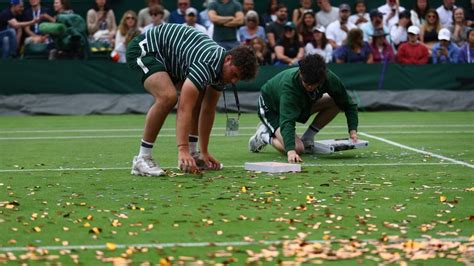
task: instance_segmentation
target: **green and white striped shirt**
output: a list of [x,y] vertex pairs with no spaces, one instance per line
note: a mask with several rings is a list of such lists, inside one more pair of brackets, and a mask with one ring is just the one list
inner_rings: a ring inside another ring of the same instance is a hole
[[199,90],[203,90],[207,85],[211,85],[214,89],[223,90],[223,85],[219,83],[221,69],[225,54],[225,49],[221,47],[206,35],[189,26],[178,24],[165,23],[153,28],[149,30],[145,33],[147,47],[145,48],[148,53],[155,53],[157,61],[164,65],[173,80],[183,81],[188,77]]

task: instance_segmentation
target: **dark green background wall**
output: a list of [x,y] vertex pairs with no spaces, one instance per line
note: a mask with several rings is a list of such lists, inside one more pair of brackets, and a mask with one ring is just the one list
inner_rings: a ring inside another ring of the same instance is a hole
[[[145,5],[145,0],[108,0],[116,13],[117,19],[118,21],[125,10],[131,9],[137,11]],[[75,11],[79,14],[85,16],[87,10],[91,7],[95,0],[70,0]],[[268,0],[253,0],[256,4],[256,8],[259,13],[264,13]],[[385,3],[385,0],[365,0],[369,9],[377,7]],[[177,0],[162,0],[162,2],[167,9],[170,10],[176,9]],[[300,0],[281,0],[281,2],[287,5],[291,9],[295,8],[298,4]],[[402,6],[411,9],[416,1],[417,0],[400,0]],[[332,0],[331,3],[336,6],[342,3],[349,3],[352,7],[355,0]],[[456,5],[464,7],[470,7],[470,0],[457,0]],[[198,9],[203,9],[202,5],[203,1],[191,0],[192,5]],[[430,5],[435,8],[441,5],[442,0],[429,0]],[[8,6],[9,0],[0,0],[0,8],[2,9]],[[43,0],[42,2],[44,5],[52,7],[53,0]],[[26,5],[28,5],[28,0],[24,0]],[[314,8],[317,8],[314,0]]]

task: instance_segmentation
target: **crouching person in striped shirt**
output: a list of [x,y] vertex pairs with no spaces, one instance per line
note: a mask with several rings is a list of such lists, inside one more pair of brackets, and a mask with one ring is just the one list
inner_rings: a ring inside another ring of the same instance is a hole
[[[178,165],[181,170],[192,173],[198,171],[197,163],[203,164],[209,169],[219,169],[221,165],[219,161],[210,154],[208,148],[209,139],[215,115],[215,109],[222,90],[226,84],[235,83],[240,80],[250,80],[256,76],[258,65],[256,55],[252,49],[244,46],[239,46],[227,51],[218,45],[206,35],[186,25],[172,24],[162,24],[135,38],[129,45],[127,51],[127,62],[131,68],[139,71],[143,74],[142,81],[146,90],[154,97],[155,101],[147,113],[144,131],[139,154],[133,158],[132,175],[157,176],[166,174],[152,158],[151,154],[154,143],[167,116],[178,102],[178,90],[179,92],[179,102],[177,110],[177,129]],[[197,145],[199,136],[199,151]]]
[[[287,155],[288,162],[293,163],[303,162],[300,156],[303,153],[315,153],[314,146],[315,135],[325,126],[336,117],[341,110],[345,112],[350,140],[357,142],[357,134],[358,120],[357,105],[347,93],[345,87],[339,78],[326,67],[325,59],[316,54],[307,56],[299,62],[299,66],[282,71],[263,85],[258,103],[258,115],[261,121],[255,134],[249,140],[249,151],[258,152],[269,144],[279,151]],[[306,123],[311,115],[318,113],[301,138],[296,135],[296,122]]]

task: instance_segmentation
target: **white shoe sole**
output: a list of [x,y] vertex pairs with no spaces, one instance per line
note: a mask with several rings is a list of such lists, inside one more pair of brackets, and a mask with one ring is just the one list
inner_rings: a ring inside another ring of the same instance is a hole
[[157,174],[153,174],[145,173],[139,171],[135,169],[132,169],[131,172],[132,175],[141,176],[164,176],[166,174],[165,171],[162,171]]

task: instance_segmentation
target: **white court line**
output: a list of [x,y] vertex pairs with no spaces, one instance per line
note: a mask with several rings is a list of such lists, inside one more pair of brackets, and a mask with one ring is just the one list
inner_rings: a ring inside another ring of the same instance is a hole
[[[350,164],[343,164],[345,163],[337,164],[311,164],[303,163],[302,166],[305,167],[362,167],[366,166],[368,167],[391,166],[428,166],[451,165],[459,165],[456,163],[450,163],[440,162],[438,163],[366,163],[356,164],[358,163]],[[105,171],[126,170],[130,170],[130,167],[106,167],[100,168],[93,167],[89,168],[56,168],[34,169],[0,169],[0,173],[35,172],[55,172],[78,171]],[[231,166],[224,165],[224,169],[229,168],[243,168],[243,165],[229,165]],[[163,169],[178,169],[175,167],[163,166]]]
[[[80,132],[140,132],[144,130],[142,128],[130,129],[52,129],[50,130],[46,129],[42,129],[34,130],[36,129],[26,130],[1,130],[0,134],[28,133],[57,133]],[[366,128],[413,128],[436,127],[438,128],[443,127],[474,127],[474,124],[424,124],[418,125],[368,125],[360,126],[359,129],[362,130]],[[336,128],[347,128],[347,126],[339,125],[333,125],[331,126],[326,126],[325,129]],[[256,130],[256,125],[251,127],[240,127],[240,129],[249,129]],[[175,131],[175,128],[162,128],[161,131]],[[214,130],[225,130],[225,127],[213,127]],[[307,128],[304,126],[297,126],[297,128]]]
[[[140,138],[142,135],[85,135],[81,136],[55,136],[15,137],[0,137],[0,141],[17,140],[62,140],[85,139],[91,139],[126,138]],[[373,134],[409,135],[416,134],[470,134],[474,133],[474,131],[416,131],[408,132],[402,131],[398,132],[394,131],[380,131],[378,132],[374,131]],[[317,135],[331,135],[340,134],[340,132],[321,132]],[[166,138],[176,137],[176,134],[160,134],[159,137]],[[216,133],[210,135],[213,137],[226,137],[223,132],[221,133]],[[237,136],[245,137],[253,136],[253,133],[241,133]]]
[[466,166],[470,168],[474,168],[474,165],[466,162],[457,160],[447,157],[430,152],[425,151],[408,146],[392,141],[386,139],[362,132],[359,132],[359,135],[378,140],[394,146],[409,150],[426,155],[455,163],[461,165]]
[[[276,240],[274,241],[262,241],[246,242],[242,241],[228,242],[197,242],[157,243],[135,244],[116,244],[116,249],[123,249],[131,247],[142,248],[156,248],[185,247],[211,247],[215,246],[219,247],[236,246],[246,246],[279,245],[290,240]],[[27,247],[0,247],[0,252],[15,252],[28,251],[33,249],[52,250],[100,250],[107,249],[107,245],[73,245],[69,246],[49,246]],[[438,240],[445,242],[473,242],[467,237],[460,237],[456,238],[435,238]],[[424,243],[429,242],[429,239],[423,238],[417,238],[415,239],[400,239],[400,241],[389,241],[389,243],[399,243],[411,240],[417,242],[422,242]],[[326,240],[305,240],[309,243],[339,243],[344,241],[342,240],[328,241]],[[381,243],[380,240],[372,239],[361,239],[359,242],[376,244]]]

